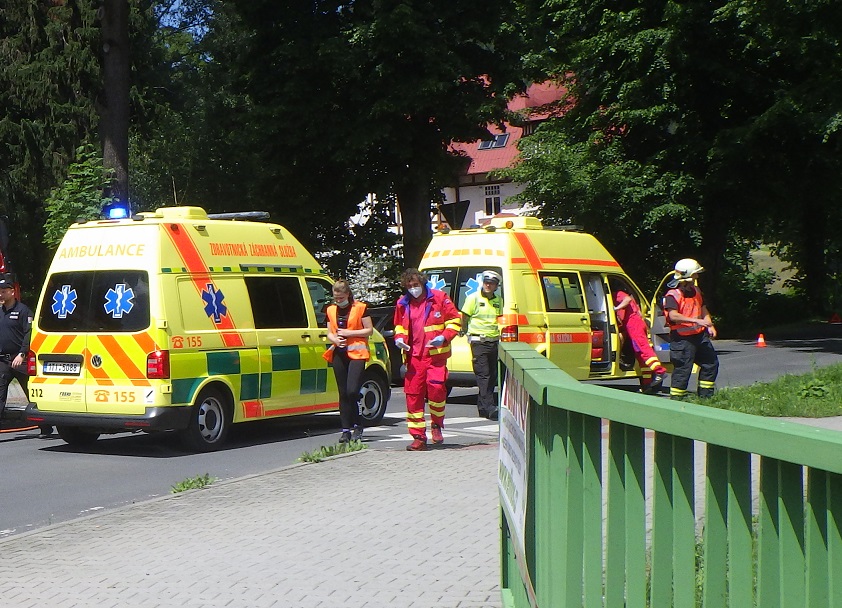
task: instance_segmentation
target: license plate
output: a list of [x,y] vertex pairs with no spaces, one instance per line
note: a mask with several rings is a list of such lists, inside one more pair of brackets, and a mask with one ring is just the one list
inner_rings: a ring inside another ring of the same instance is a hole
[[81,370],[81,363],[61,362],[44,362],[43,374],[75,375],[79,375]]

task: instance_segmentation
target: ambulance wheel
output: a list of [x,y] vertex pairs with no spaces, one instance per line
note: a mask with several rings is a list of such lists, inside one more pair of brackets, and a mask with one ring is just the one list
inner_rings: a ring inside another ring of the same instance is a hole
[[77,427],[57,426],[57,433],[68,445],[75,446],[87,446],[93,444],[98,438],[100,433],[90,431]]
[[364,373],[360,392],[361,396],[360,403],[360,412],[365,426],[376,426],[381,422],[385,414],[387,405],[387,396],[389,392],[386,379],[384,375],[372,370],[369,370]]
[[233,408],[231,401],[224,391],[210,385],[200,392],[191,410],[189,425],[182,433],[182,440],[185,446],[192,451],[207,452],[219,449],[224,443],[231,425]]

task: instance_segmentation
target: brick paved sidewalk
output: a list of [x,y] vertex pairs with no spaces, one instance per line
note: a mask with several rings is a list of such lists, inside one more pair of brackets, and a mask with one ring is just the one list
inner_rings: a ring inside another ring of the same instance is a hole
[[499,607],[499,518],[496,482],[497,445],[444,449],[421,453],[370,450],[314,464],[298,465],[59,524],[0,541],[0,604],[4,607],[98,608],[111,607],[329,607],[334,608]]

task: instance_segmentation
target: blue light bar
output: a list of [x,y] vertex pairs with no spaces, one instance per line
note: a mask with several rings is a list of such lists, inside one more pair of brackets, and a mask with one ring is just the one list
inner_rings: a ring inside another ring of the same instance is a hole
[[130,203],[116,201],[107,204],[103,207],[102,214],[105,219],[124,219],[130,217],[131,213],[130,208]]

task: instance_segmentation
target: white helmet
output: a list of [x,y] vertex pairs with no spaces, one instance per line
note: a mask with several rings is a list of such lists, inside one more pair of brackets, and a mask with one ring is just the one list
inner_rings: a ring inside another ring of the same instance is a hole
[[503,279],[500,274],[492,270],[485,270],[482,274],[483,281],[489,280],[496,281],[499,285]]
[[694,274],[701,273],[704,269],[695,259],[687,258],[679,260],[675,265],[674,270],[674,279],[680,282],[692,280]]

